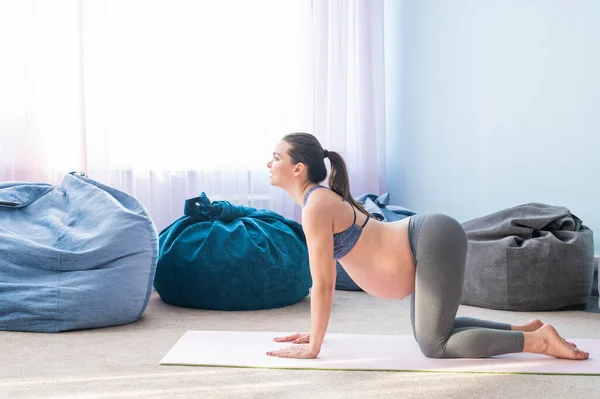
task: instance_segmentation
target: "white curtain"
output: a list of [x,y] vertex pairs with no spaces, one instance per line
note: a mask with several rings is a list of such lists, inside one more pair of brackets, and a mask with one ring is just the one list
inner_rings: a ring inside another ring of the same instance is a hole
[[313,5],[313,61],[315,90],[313,100],[314,132],[328,149],[340,152],[345,158],[349,173],[352,193],[355,197],[364,193],[381,193],[385,188],[385,93],[383,1],[314,0]]
[[266,164],[275,145],[285,133],[297,131],[313,132],[327,149],[339,151],[347,159],[353,195],[384,190],[385,162],[383,39],[382,1],[234,0],[204,1],[165,0],[145,1],[121,0],[105,1],[67,0],[0,0],[0,180],[42,181],[56,184],[71,170],[85,171],[90,177],[136,196],[148,209],[160,230],[182,214],[184,200],[205,191],[211,200],[224,199],[240,204],[270,209],[299,221],[299,209],[281,189],[269,187]]

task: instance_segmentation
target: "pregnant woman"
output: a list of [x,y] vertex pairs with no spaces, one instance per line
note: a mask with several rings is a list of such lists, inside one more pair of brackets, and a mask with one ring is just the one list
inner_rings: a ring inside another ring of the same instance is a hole
[[[411,320],[414,337],[424,355],[433,358],[475,358],[522,352],[538,353],[554,357],[579,360],[587,359],[589,355],[561,337],[554,327],[535,320],[523,325],[516,325],[456,316],[462,291],[467,251],[467,237],[460,223],[448,216],[441,214],[420,214],[392,223],[384,223],[372,218],[351,196],[345,162],[338,153],[325,150],[314,136],[306,133],[294,133],[285,136],[278,144],[267,166],[270,170],[270,183],[283,189],[302,207],[302,224],[306,237],[313,285],[311,291],[311,326],[310,333],[274,338],[278,342],[293,342],[290,347],[266,353],[271,356],[294,358],[315,358],[319,355],[329,321],[336,281],[336,259],[342,265],[354,282],[366,292],[379,298],[398,299],[411,295]],[[329,158],[331,166],[328,188],[321,185],[327,175],[324,158]]]

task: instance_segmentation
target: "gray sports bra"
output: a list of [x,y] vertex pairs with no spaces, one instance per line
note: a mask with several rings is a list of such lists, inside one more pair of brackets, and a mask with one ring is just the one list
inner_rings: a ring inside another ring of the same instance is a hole
[[[356,212],[353,206],[354,218],[353,224],[343,231],[338,233],[333,233],[334,245],[334,257],[336,260],[341,258],[350,252],[360,238],[363,229],[366,225],[370,217],[368,216],[363,225],[361,226],[356,225]],[[310,188],[306,194],[304,200],[304,205],[306,205],[309,196],[315,189],[328,187],[317,185]]]

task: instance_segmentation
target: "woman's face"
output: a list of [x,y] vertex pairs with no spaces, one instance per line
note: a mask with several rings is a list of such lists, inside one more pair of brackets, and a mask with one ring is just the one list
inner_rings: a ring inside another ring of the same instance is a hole
[[273,153],[273,158],[266,164],[270,171],[269,176],[270,184],[274,186],[285,186],[294,176],[294,170],[296,165],[293,164],[288,152],[292,145],[285,141],[281,141],[276,147]]

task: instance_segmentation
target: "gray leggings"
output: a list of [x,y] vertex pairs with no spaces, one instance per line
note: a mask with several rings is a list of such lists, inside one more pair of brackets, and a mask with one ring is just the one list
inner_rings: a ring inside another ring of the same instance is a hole
[[462,225],[450,217],[440,214],[418,214],[410,218],[408,232],[411,249],[416,266],[416,275],[415,290],[411,298],[411,319],[414,336],[421,350],[426,357],[437,358],[473,358],[488,357],[502,354],[523,352],[524,334],[518,331],[511,331],[509,324],[456,316],[462,292],[467,251],[467,238]]

